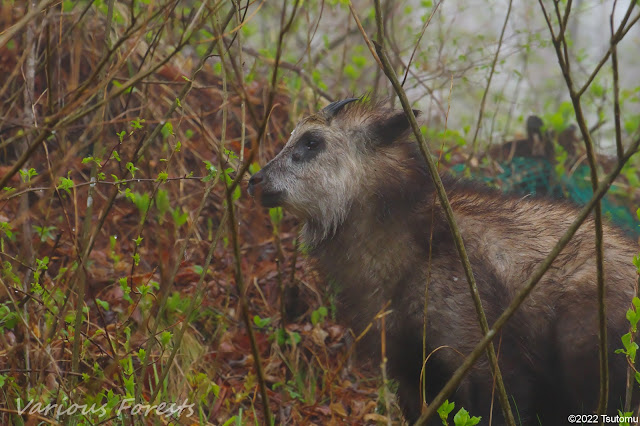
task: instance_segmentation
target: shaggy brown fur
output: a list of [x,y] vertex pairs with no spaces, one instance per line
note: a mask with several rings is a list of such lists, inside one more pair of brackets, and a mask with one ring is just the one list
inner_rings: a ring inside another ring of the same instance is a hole
[[[391,312],[386,321],[387,350],[389,374],[399,382],[398,398],[407,420],[414,421],[420,415],[419,379],[422,362],[423,305],[427,278],[430,228],[434,228],[427,322],[427,353],[435,351],[426,364],[427,401],[433,398],[482,336],[465,276],[446,221],[423,160],[408,137],[409,126],[403,113],[360,102],[347,106],[335,104],[299,124],[282,152],[250,180],[250,191],[266,206],[282,205],[306,221],[303,234],[319,270],[340,285],[341,312],[346,323],[359,334],[389,300]],[[598,394],[598,335],[594,222],[587,220],[495,341],[507,390],[523,424],[566,424],[567,414],[590,413],[596,409]],[[489,323],[493,323],[576,217],[577,208],[569,204],[532,197],[510,197],[491,190],[443,177],[449,198],[469,256]],[[615,228],[605,224],[605,267],[611,385],[609,404],[611,414],[621,407],[627,366],[623,355],[613,353],[628,328],[625,313],[633,296],[636,276],[631,260],[638,248]],[[486,359],[480,359],[450,400],[488,421],[494,382]],[[371,331],[370,355],[379,354],[379,333]],[[492,424],[504,423],[496,401]]]

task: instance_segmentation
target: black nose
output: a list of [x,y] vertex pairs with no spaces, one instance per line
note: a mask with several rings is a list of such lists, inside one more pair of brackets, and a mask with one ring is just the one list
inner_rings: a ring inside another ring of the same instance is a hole
[[251,196],[255,196],[255,189],[263,180],[262,173],[258,172],[251,177],[248,182],[248,191]]
[[252,186],[260,184],[263,180],[263,177],[259,174],[261,173],[256,173],[258,174],[254,174],[249,180],[249,185]]

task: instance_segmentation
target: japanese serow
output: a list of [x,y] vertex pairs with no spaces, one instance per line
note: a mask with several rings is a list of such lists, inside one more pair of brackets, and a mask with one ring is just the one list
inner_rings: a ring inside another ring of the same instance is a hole
[[[340,286],[339,307],[344,322],[358,335],[369,323],[380,324],[374,318],[386,305],[386,351],[389,375],[398,382],[397,398],[407,420],[414,422],[421,413],[420,373],[423,361],[423,333],[425,286],[429,283],[426,331],[426,354],[431,354],[425,365],[426,401],[434,397],[482,337],[466,278],[446,220],[424,160],[411,137],[410,126],[405,114],[370,102],[347,99],[333,103],[298,123],[284,149],[249,181],[249,191],[265,207],[283,206],[304,221],[303,236],[309,255],[320,272]],[[567,415],[595,413],[599,392],[599,342],[594,219],[587,219],[520,308],[494,339],[507,393],[522,424],[567,424]],[[568,203],[540,198],[511,196],[443,175],[442,178],[472,266],[489,324],[495,321],[577,216],[578,208]],[[632,261],[637,245],[611,224],[604,224],[604,255],[610,380],[609,413],[616,413],[624,402],[627,364],[625,356],[614,352],[630,325],[625,317],[635,291],[636,274]],[[490,414],[495,425],[505,423],[496,397],[491,415],[494,380],[487,358],[481,358],[449,399],[488,422]],[[380,330],[372,329],[366,355],[380,356]]]

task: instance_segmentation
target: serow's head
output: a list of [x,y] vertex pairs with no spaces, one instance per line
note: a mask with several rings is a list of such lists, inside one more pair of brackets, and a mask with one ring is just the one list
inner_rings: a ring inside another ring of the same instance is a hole
[[371,185],[371,181],[379,178],[380,173],[387,172],[391,165],[400,161],[392,150],[396,142],[406,140],[411,128],[404,112],[391,110],[353,97],[332,103],[319,112],[304,119],[296,126],[283,150],[261,170],[250,178],[248,188],[251,195],[257,198],[264,207],[274,207],[283,206],[300,218],[318,225],[325,230],[325,235],[335,229],[344,219],[355,199],[362,196]]

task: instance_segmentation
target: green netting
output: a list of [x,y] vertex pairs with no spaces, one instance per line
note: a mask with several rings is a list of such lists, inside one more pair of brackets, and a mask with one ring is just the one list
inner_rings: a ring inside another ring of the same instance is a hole
[[[580,205],[586,204],[592,196],[593,192],[591,187],[589,166],[581,165],[571,174],[564,174],[560,176],[556,173],[553,165],[547,160],[543,158],[514,157],[510,163],[500,163],[498,174],[491,175],[483,170],[471,172],[471,179],[482,181],[490,186],[496,187],[507,193],[538,194],[560,199],[568,199]],[[625,206],[613,195],[609,193],[602,199],[602,211],[607,218],[627,232],[636,236],[640,236],[640,224],[629,208]],[[464,175],[465,164],[456,164],[451,169],[452,173],[460,176]]]

